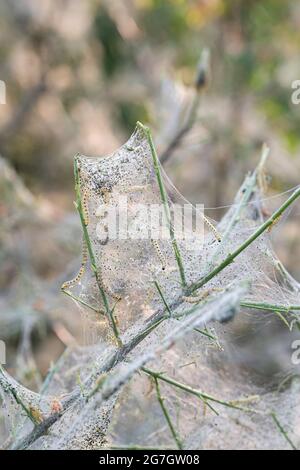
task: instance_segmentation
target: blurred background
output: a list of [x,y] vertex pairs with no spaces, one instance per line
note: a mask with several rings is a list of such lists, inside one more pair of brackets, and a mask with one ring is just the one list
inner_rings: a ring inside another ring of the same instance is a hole
[[[44,374],[53,360],[76,339],[83,341],[82,325],[76,307],[59,292],[59,285],[77,269],[80,250],[80,228],[73,206],[73,156],[78,152],[95,157],[111,153],[127,140],[138,120],[150,124],[160,155],[167,155],[164,164],[169,176],[185,197],[194,202],[204,203],[211,218],[218,220],[225,210],[219,207],[230,204],[246,173],[257,165],[263,141],[272,148],[268,168],[271,177],[268,197],[285,191],[300,183],[300,105],[291,104],[292,82],[300,78],[299,46],[300,42],[300,3],[290,0],[247,0],[87,0],[79,2],[68,0],[2,0],[0,6],[0,79],[6,83],[6,105],[0,105],[0,264],[0,336],[9,346],[7,364],[24,383],[37,382],[37,370]],[[274,234],[274,242],[280,258],[296,277],[300,279],[299,206]],[[170,146],[188,119],[200,53],[207,46],[211,55],[211,77],[209,85],[201,97],[193,125],[169,152]],[[35,339],[33,353],[29,339],[33,335],[44,340]]]

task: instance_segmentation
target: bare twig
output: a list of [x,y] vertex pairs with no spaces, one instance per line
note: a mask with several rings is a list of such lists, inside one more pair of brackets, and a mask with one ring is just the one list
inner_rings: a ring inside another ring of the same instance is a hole
[[197,117],[197,111],[199,106],[201,94],[200,94],[206,87],[209,81],[210,71],[210,57],[209,50],[204,49],[201,54],[198,64],[194,87],[194,95],[188,111],[188,114],[184,124],[177,132],[165,150],[161,153],[160,157],[160,161],[162,165],[166,163],[170,158],[174,152],[180,145],[185,136],[190,132],[194,125],[196,121]]
[[270,227],[291,205],[294,201],[300,197],[300,189],[297,189],[279,209],[264,223],[244,242],[232,253],[228,255],[226,259],[218,266],[214,269],[201,280],[193,284],[189,289],[190,292],[193,292],[202,287],[221,272],[228,266],[244,251]]

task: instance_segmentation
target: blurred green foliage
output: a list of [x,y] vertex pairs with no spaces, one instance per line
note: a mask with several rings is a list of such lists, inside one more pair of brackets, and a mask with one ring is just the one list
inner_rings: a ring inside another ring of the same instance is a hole
[[121,69],[124,65],[129,66],[132,61],[132,57],[129,46],[122,37],[112,17],[107,12],[106,7],[100,7],[97,11],[94,20],[93,28],[94,30],[96,39],[101,43],[103,53],[102,56],[102,66],[106,76],[109,78]]
[[137,122],[138,121],[145,122],[149,122],[149,115],[146,104],[138,103],[131,101],[120,101],[116,107],[115,116],[118,123],[126,130],[128,135],[132,132]]
[[[149,37],[149,41],[158,44],[172,42],[178,42],[182,40],[189,30],[189,25],[187,19],[187,15],[189,6],[187,2],[167,0],[154,0],[149,3],[149,7],[140,13],[140,25],[143,29],[144,33]],[[190,2],[190,4],[194,4],[197,2]]]
[[[297,46],[300,42],[300,31],[299,26],[300,12],[295,3],[290,1],[270,0],[263,2],[256,0],[245,2],[238,0],[224,2],[226,6],[222,20],[228,28],[234,30],[238,29],[240,37],[240,51],[235,54],[228,54],[225,58],[227,63],[226,72],[226,83],[235,94],[246,93],[252,93],[259,107],[276,130],[282,137],[290,152],[295,152],[299,150],[300,140],[299,128],[300,124],[300,114],[299,109],[291,104],[291,80],[298,77],[284,79],[284,65],[288,71],[288,60],[295,63],[297,52]],[[293,21],[293,13],[298,13],[298,20]],[[300,67],[298,62],[298,72],[300,76]]]
[[[266,118],[270,126],[290,152],[295,153],[300,150],[300,108],[291,104],[291,81],[300,78],[299,50],[300,38],[300,3],[292,0],[247,0],[136,0],[117,2],[88,0],[85,4],[84,14],[89,15],[88,30],[73,40],[55,20],[61,13],[57,5],[51,4],[53,16],[44,21],[17,2],[3,2],[0,7],[2,29],[0,47],[0,57],[2,61],[1,78],[9,83],[12,118],[21,105],[22,99],[44,69],[50,88],[39,98],[40,102],[48,96],[59,100],[61,107],[56,103],[56,116],[49,122],[36,111],[39,100],[28,111],[25,119],[19,121],[13,135],[7,134],[0,121],[0,150],[24,175],[28,174],[43,178],[43,172],[47,169],[45,180],[50,183],[61,184],[69,171],[69,156],[87,145],[78,130],[86,119],[82,111],[88,101],[97,110],[107,109],[108,125],[118,137],[128,135],[137,120],[151,121],[151,110],[147,94],[153,83],[158,81],[159,76],[151,76],[151,63],[155,65],[155,74],[160,74],[159,62],[163,62],[161,70],[164,74],[166,64],[181,78],[191,83],[201,48],[206,45],[212,50],[213,64],[213,81],[211,93],[227,97],[238,104],[248,97]],[[235,122],[228,121],[222,135],[231,136],[233,150],[227,154],[248,154],[236,135]],[[49,171],[51,154],[59,171]],[[56,72],[67,83],[55,88],[58,82]],[[22,64],[22,47],[30,58]],[[67,7],[74,2],[65,2],[65,18],[69,15]],[[78,5],[77,24],[81,22],[81,11]],[[71,20],[69,27],[76,29]],[[90,74],[94,80],[84,78]]]

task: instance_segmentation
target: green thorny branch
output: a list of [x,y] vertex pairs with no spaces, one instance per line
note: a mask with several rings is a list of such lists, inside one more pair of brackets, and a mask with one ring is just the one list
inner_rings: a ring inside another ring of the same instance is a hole
[[[154,284],[157,290],[166,310],[166,311],[170,318],[174,318],[171,308],[168,303],[164,295],[161,287],[157,281],[154,281]],[[214,335],[207,331],[207,329],[203,330],[197,329],[199,328],[194,328],[194,332],[195,331],[206,337],[215,343],[216,346],[220,349],[222,349],[218,337]],[[180,318],[178,318],[179,322]]]
[[78,157],[75,157],[74,162],[75,189],[76,195],[76,200],[75,205],[80,217],[80,219],[83,231],[84,240],[86,244],[91,263],[91,267],[95,277],[97,285],[99,289],[103,303],[106,315],[111,326],[115,337],[117,341],[119,346],[123,345],[122,344],[117,325],[114,315],[114,309],[110,307],[105,291],[102,284],[101,278],[101,274],[97,266],[95,257],[93,251],[84,214],[84,210],[82,204],[82,199],[80,183],[80,178],[79,174],[80,170],[78,166]]
[[214,413],[218,415],[218,413],[215,409],[210,406],[209,402],[211,402],[230,408],[245,412],[256,413],[260,413],[254,409],[248,408],[241,405],[244,404],[259,400],[259,396],[254,396],[240,399],[232,401],[227,401],[221,400],[206,393],[178,381],[161,372],[157,372],[147,367],[143,367],[142,371],[153,378],[157,380],[161,380],[169,385],[182,390],[189,394],[193,395],[200,399],[207,405],[211,408]]
[[262,415],[271,417],[276,425],[279,431],[293,450],[298,450],[298,449],[280,422],[275,412],[263,412],[256,409],[245,407],[244,404],[250,403],[258,401],[260,397],[256,395],[236,400],[227,401],[221,400],[213,396],[180,382],[165,374],[158,372],[146,367],[142,367],[143,372],[154,379],[156,387],[157,396],[167,421],[171,432],[179,448],[180,440],[178,439],[178,435],[170,419],[170,417],[164,405],[163,400],[160,394],[159,384],[159,380],[167,384],[183,391],[198,398],[204,402],[204,404],[210,407],[214,413],[219,414],[211,405],[210,402],[229,408],[249,413]]
[[[194,284],[188,287],[187,291],[191,293],[203,286],[225,269],[229,265],[246,249],[269,228],[300,195],[300,187],[292,195],[284,204],[243,243],[221,263],[203,278]],[[75,170],[76,192],[77,199],[76,204],[80,217],[87,246],[96,280],[103,299],[107,314],[115,332],[116,338],[120,337],[113,316],[113,312],[110,308],[104,292],[101,285],[101,281],[99,277],[93,252],[89,236],[85,222],[81,202],[81,198],[77,162],[75,159]],[[149,320],[144,330],[140,332],[138,336],[131,341],[130,344],[126,344],[110,358],[104,368],[105,372],[111,370],[118,363],[122,360],[147,336],[163,321],[169,318],[169,313],[159,312],[156,316]],[[28,436],[21,442],[19,442],[16,448],[25,448],[37,439],[41,435],[45,433],[59,418],[59,414],[50,417],[50,418],[37,427],[37,429]],[[65,404],[64,410],[71,406],[78,396],[76,391]],[[170,306],[171,312],[182,303],[182,298],[175,300]],[[154,148],[149,129],[142,125],[139,125],[147,135],[152,143],[152,150]],[[178,259],[181,271],[184,272],[181,258]],[[207,401],[213,398],[203,394],[202,398]],[[154,159],[157,164],[157,156],[154,149]],[[166,193],[163,189],[163,194],[167,203]],[[161,176],[158,169],[158,176],[162,184]],[[251,304],[247,302],[247,308]],[[158,378],[162,379],[161,373]],[[225,406],[225,402],[223,403],[219,402]]]
[[283,313],[288,314],[294,311],[299,311],[300,309],[300,305],[296,305],[282,306],[274,304],[264,303],[260,303],[252,302],[244,301],[246,302],[241,302],[241,306],[245,308],[249,308],[259,310],[269,311]]
[[274,212],[272,216],[265,222],[247,239],[235,250],[231,253],[215,268],[200,280],[192,285],[189,289],[191,293],[199,289],[205,285],[216,276],[220,273],[228,266],[235,261],[235,259],[266,231],[273,225],[292,204],[294,201],[300,197],[300,187],[282,204],[278,210]]
[[142,129],[146,137],[149,144],[153,161],[153,164],[159,188],[160,194],[169,231],[172,245],[179,271],[182,285],[184,289],[188,286],[187,285],[184,269],[182,257],[176,240],[174,230],[171,219],[171,214],[169,205],[167,192],[165,188],[163,180],[160,169],[160,165],[157,153],[154,144],[151,133],[149,128],[138,122],[137,126]]
[[[152,156],[161,197],[164,207],[176,260],[181,278],[182,284],[187,293],[193,293],[205,285],[216,276],[220,273],[228,266],[235,261],[235,259],[266,231],[274,225],[274,224],[291,205],[294,201],[300,197],[300,188],[298,188],[276,212],[264,223],[243,243],[232,253],[229,254],[218,266],[214,268],[205,276],[197,282],[189,286],[187,286],[183,261],[175,237],[172,225],[167,193],[165,188],[160,170],[159,160],[157,154],[149,128],[138,122],[137,126],[142,129],[145,134],[149,144]],[[240,214],[240,211],[252,194],[254,184],[261,176],[261,170],[264,165],[269,153],[268,147],[263,146],[261,161],[257,169],[254,173],[249,184],[249,188],[245,193],[241,203],[239,204],[230,224],[234,226]],[[279,306],[270,306],[267,304],[262,304],[267,306],[269,310],[289,311],[295,309],[300,311],[300,306],[293,306],[283,309]],[[257,304],[251,304],[251,302],[247,302],[247,308],[255,308]]]
[[[264,170],[265,165],[270,153],[270,149],[264,144],[262,148],[261,158],[257,167],[251,175],[248,175],[243,188],[243,194],[230,220],[222,237],[222,244],[224,244],[228,238],[231,231],[238,222],[242,211],[248,203],[252,196],[255,187],[258,184],[263,191],[265,189]],[[248,301],[246,302],[241,302],[241,307],[259,310],[270,311],[287,314],[300,309],[300,305],[291,305],[287,306],[272,304],[265,302],[252,302]],[[214,263],[220,250],[220,246],[216,251],[209,265],[211,269],[214,267]],[[282,270],[284,275],[289,276],[280,262],[278,267]],[[274,221],[272,221],[267,228],[271,227]],[[276,215],[274,219],[276,223]]]
[[62,286],[62,289],[63,293],[75,301],[79,303],[85,307],[89,308],[91,310],[100,315],[102,315],[105,313],[101,310],[100,310],[86,302],[79,297],[73,294],[64,288]]
[[236,206],[231,218],[222,236],[222,244],[218,247],[209,263],[209,267],[211,270],[214,265],[221,248],[224,245],[233,229],[237,224],[239,222],[241,213],[245,207],[249,202],[253,194],[254,189],[258,183],[263,190],[264,181],[263,177],[264,169],[267,159],[269,156],[270,150],[264,143],[262,150],[261,158],[257,167],[252,174],[248,175],[243,186],[243,193],[241,198],[239,202]]
[[166,420],[168,426],[176,444],[179,450],[183,450],[183,446],[179,436],[175,428],[169,413],[166,406],[164,402],[164,399],[161,394],[159,383],[157,377],[153,376],[158,401],[161,408],[164,416]]

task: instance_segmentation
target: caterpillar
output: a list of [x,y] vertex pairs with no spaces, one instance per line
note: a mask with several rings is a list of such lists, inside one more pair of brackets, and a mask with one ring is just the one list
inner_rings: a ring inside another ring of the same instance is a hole
[[182,298],[185,302],[194,304],[198,303],[203,300],[207,298],[212,292],[219,292],[223,290],[224,289],[217,288],[213,288],[205,291],[196,296],[183,296]]
[[147,306],[151,303],[154,297],[155,292],[154,292],[153,288],[148,288],[146,292],[146,296],[144,301],[144,305]]
[[270,233],[274,227],[276,225],[280,222],[282,215],[281,215],[277,217],[272,223],[269,227],[267,231]]
[[166,268],[166,260],[161,250],[157,241],[158,240],[151,239],[151,242],[156,252],[157,256],[160,261],[162,266],[162,267],[163,272]]
[[84,273],[88,258],[88,252],[86,243],[84,239],[83,238],[82,247],[82,259],[81,266],[79,270],[77,275],[72,279],[69,281],[64,282],[62,286],[61,287],[62,291],[73,287],[77,284],[78,284],[82,277]]
[[29,413],[30,417],[35,424],[41,424],[44,420],[44,416],[43,416],[41,411],[37,407],[33,407],[31,404],[29,407]]
[[88,192],[86,189],[82,189],[82,182],[81,173],[81,169],[82,168],[78,167],[79,179],[79,183],[81,194],[81,204],[83,216],[83,220],[86,227],[87,226],[89,225],[89,213],[87,197],[88,196]]
[[111,290],[106,283],[103,278],[101,270],[98,270],[97,275],[97,276],[100,286],[104,292],[115,300],[118,301],[122,300],[122,297]]
[[203,213],[203,219],[206,224],[213,233],[218,242],[220,242],[222,241],[221,236],[215,227],[207,218]]
[[83,218],[85,226],[88,226],[90,221],[89,214],[88,203],[87,199],[88,193],[86,190],[84,190],[82,196],[81,203],[83,215]]
[[196,296],[184,296],[182,297],[183,301],[188,303],[195,304],[203,300],[209,296],[210,292],[211,291],[207,290]]
[[143,191],[149,186],[151,185],[147,184],[144,184],[146,185],[140,185],[130,186],[126,188],[127,187],[123,187],[123,192],[126,193],[142,192]]
[[107,204],[107,206],[110,202],[110,196],[111,190],[105,187],[104,187],[100,189],[100,194],[103,199],[104,204]]

